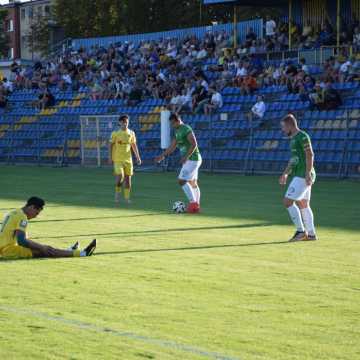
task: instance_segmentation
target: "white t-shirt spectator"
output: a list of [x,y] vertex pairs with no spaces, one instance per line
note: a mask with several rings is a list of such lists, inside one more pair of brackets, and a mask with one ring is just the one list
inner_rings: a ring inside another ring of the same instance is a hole
[[203,49],[199,51],[196,58],[199,60],[203,59],[207,57],[207,53],[206,49]]
[[246,68],[243,66],[240,68],[238,68],[236,75],[237,76],[241,77],[243,76],[247,76],[248,73]]
[[68,74],[64,74],[62,77],[62,78],[64,81],[66,83],[71,85],[72,84],[72,80],[70,75]]
[[341,65],[340,68],[340,72],[342,73],[346,73],[350,70],[349,69],[351,66],[352,65],[350,61],[347,61]]
[[307,74],[309,74],[310,71],[308,65],[304,64],[303,64],[301,68],[302,70],[303,71]]
[[13,90],[13,82],[11,82],[8,78],[4,83],[3,81],[3,86],[7,91],[12,92]]
[[265,101],[260,101],[256,102],[254,106],[253,106],[251,110],[253,114],[257,115],[259,118],[263,118],[264,115],[266,110],[266,106],[264,102]]
[[221,108],[223,106],[223,102],[222,95],[218,92],[216,92],[212,95],[211,100],[211,104],[215,105],[217,108]]
[[267,22],[266,20],[265,28],[266,32],[266,36],[274,36],[275,34],[276,24],[274,20],[268,20]]
[[181,100],[181,96],[177,95],[177,96],[172,97],[170,103],[172,105],[177,105],[182,104]]
[[209,86],[206,80],[202,80],[201,85],[202,87],[206,89],[207,92],[209,90]]

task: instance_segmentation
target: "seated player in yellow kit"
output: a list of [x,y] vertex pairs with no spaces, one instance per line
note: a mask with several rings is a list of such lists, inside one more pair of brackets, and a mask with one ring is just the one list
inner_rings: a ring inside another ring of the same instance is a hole
[[133,169],[132,152],[135,154],[137,165],[141,165],[141,160],[136,142],[136,137],[134,132],[128,128],[129,124],[129,115],[122,115],[119,119],[119,123],[120,129],[112,132],[110,141],[109,152],[109,164],[113,164],[114,168],[114,174],[116,178],[115,191],[115,202],[120,202],[120,196],[123,183],[124,183],[124,198],[127,203],[130,203],[131,182],[131,178],[133,174]]
[[67,250],[62,250],[40,244],[30,240],[27,237],[26,231],[29,220],[36,218],[43,209],[45,204],[43,199],[36,197],[31,197],[23,208],[12,211],[6,215],[0,227],[0,258],[11,259],[42,258],[55,258],[76,257],[91,256],[96,248],[96,240],[93,240],[82,252],[78,248],[78,243],[75,244]]

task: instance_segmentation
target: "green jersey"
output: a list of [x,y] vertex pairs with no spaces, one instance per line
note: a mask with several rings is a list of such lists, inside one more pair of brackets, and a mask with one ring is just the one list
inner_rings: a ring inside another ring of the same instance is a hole
[[[177,146],[180,150],[181,156],[185,156],[188,152],[191,146],[192,146],[188,139],[188,135],[193,132],[192,128],[188,125],[184,124],[181,124],[175,131],[175,136],[177,144]],[[197,146],[192,154],[189,158],[189,160],[196,161],[200,161],[201,157],[200,152],[198,147]]]
[[[305,132],[301,130],[292,138],[290,143],[291,153],[291,161],[290,159],[291,167],[291,176],[305,178],[306,170],[306,155],[305,151],[311,147],[311,141],[309,135]],[[311,171],[311,174],[314,181],[316,176],[314,167]]]

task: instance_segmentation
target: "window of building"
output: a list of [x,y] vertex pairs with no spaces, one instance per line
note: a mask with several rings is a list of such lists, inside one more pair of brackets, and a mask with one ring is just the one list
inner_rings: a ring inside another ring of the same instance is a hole
[[8,52],[8,58],[13,59],[14,57],[14,48],[10,48]]
[[51,14],[51,7],[49,5],[45,5],[44,8],[45,14],[46,16],[50,16]]
[[26,12],[24,8],[22,9],[21,10],[21,20],[25,20],[26,16]]
[[27,10],[28,10],[28,16],[31,20],[33,17],[33,10],[32,6],[29,6]]
[[6,23],[6,31],[8,32],[12,32],[14,30],[13,25],[13,20],[11,19],[9,20],[7,20]]

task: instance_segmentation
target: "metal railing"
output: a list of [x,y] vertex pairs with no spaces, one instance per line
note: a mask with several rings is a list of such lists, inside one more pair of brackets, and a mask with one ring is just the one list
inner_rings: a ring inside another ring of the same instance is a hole
[[[38,165],[48,164],[62,166],[72,164],[77,165],[106,166],[108,155],[108,139],[117,122],[117,116],[83,117],[83,131],[81,131],[79,116],[55,116],[51,117],[39,115],[16,121],[0,121],[0,163],[12,164],[27,163]],[[196,119],[191,115],[183,115],[184,120],[192,126],[197,137],[204,160],[202,169],[208,171],[235,172],[245,174],[276,174],[282,171],[290,156],[289,140],[280,136],[279,121],[280,113],[268,113],[267,119],[251,121],[242,113],[230,113],[227,121],[221,120],[219,115],[205,116]],[[360,112],[356,110],[340,111],[338,117],[328,116],[325,111],[322,118],[309,119],[300,110],[297,115],[300,123],[311,136],[315,154],[315,163],[319,174],[338,178],[349,177],[360,177]],[[130,126],[136,133],[140,150],[146,167],[154,165],[154,157],[160,153],[160,136],[159,113],[132,116]],[[179,168],[179,156],[175,154],[166,165],[168,169],[174,170]],[[84,135],[87,119],[95,120],[90,127],[93,131]]]

